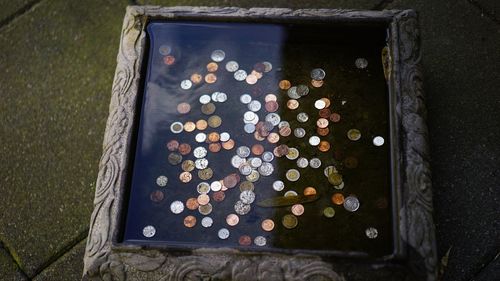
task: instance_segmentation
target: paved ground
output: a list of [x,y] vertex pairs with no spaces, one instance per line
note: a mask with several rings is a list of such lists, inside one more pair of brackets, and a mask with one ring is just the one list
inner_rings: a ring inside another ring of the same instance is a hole
[[[0,0],[0,119],[0,201],[0,280],[77,280],[80,275],[99,159],[124,8],[133,1],[117,0],[97,1],[33,0]],[[190,0],[186,1],[139,1],[169,5],[203,5],[238,6],[358,8],[362,9],[415,8],[420,14],[431,149],[432,153],[434,199],[439,257],[451,248],[448,264],[442,280],[454,281],[483,280],[500,280],[500,224],[500,147],[498,143],[500,130],[500,2],[495,0],[420,1],[414,0],[349,0],[321,1],[273,0],[251,1]]]

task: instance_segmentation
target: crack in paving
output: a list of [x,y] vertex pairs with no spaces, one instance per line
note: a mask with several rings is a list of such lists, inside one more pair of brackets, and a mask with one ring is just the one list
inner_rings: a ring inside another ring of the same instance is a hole
[[499,18],[496,16],[494,11],[489,11],[482,6],[477,0],[467,0],[467,2],[468,2],[475,7],[480,10],[481,14],[485,16],[497,24],[500,24],[500,18]]
[[469,281],[473,281],[477,279],[475,278],[478,277],[482,272],[496,261],[500,255],[500,252],[497,252],[494,256],[485,263],[478,269],[474,275],[474,277]]
[[27,279],[29,279],[27,274],[25,272],[21,265],[18,261],[17,255],[14,252],[10,247],[7,247],[7,246],[4,242],[0,240],[0,249],[4,249],[8,254],[8,255],[11,260],[16,266],[19,271],[20,274]]
[[0,21],[0,30],[7,26],[17,18],[27,13],[31,10],[37,5],[43,1],[44,0],[34,0],[25,5],[15,12],[11,14],[11,15]]

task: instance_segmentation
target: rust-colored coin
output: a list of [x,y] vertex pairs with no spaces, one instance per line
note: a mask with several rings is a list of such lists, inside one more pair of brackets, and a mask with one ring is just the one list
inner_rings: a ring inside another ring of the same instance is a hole
[[179,176],[180,181],[184,183],[186,183],[190,182],[192,178],[192,174],[189,172],[182,172]]
[[276,112],[278,110],[279,106],[277,102],[275,101],[270,101],[265,103],[265,107],[266,111],[271,112]]
[[326,136],[329,134],[329,130],[328,126],[327,128],[319,128],[318,126],[317,131],[317,133],[321,136]]
[[289,126],[285,126],[279,129],[279,133],[280,135],[285,137],[290,135],[292,131],[290,127]]
[[353,169],[357,167],[358,166],[358,162],[357,158],[353,157],[354,156],[349,156],[344,159],[344,166],[345,164],[346,168]]
[[341,116],[337,113],[332,113],[329,118],[330,120],[331,121],[335,123],[339,122],[341,118]]
[[223,181],[224,185],[228,188],[232,188],[236,186],[239,180],[237,175],[235,174],[231,174],[227,176],[223,179]]
[[313,80],[315,79],[311,80],[311,85],[316,88],[318,88],[322,86],[323,86],[324,82],[323,80]]
[[332,195],[331,200],[334,204],[338,205],[342,205],[344,202],[344,196],[340,193],[336,193]]
[[304,190],[303,194],[307,196],[309,195],[313,195],[317,194],[317,192],[315,188],[313,187],[306,187]]
[[208,134],[208,141],[213,143],[214,142],[218,142],[220,138],[220,137],[219,133],[215,132],[212,132]]
[[238,224],[239,223],[239,219],[238,215],[234,214],[229,214],[226,218],[226,223],[230,226],[234,226]]
[[164,193],[162,191],[158,190],[154,191],[150,194],[150,200],[156,203],[161,202],[164,198]]
[[182,155],[186,155],[190,153],[191,151],[191,147],[190,145],[186,143],[182,143],[181,145],[180,143],[178,150],[179,148],[179,153]]
[[166,56],[163,59],[164,63],[167,65],[173,65],[175,62],[175,57],[170,55]]
[[[321,99],[325,104],[325,108],[328,108],[329,107],[331,103],[330,99],[323,97],[325,98],[321,98]],[[326,116],[325,118],[327,118]]]
[[261,226],[264,231],[268,231],[268,232],[273,230],[275,226],[275,224],[273,220],[269,219],[266,219],[262,221]]
[[217,78],[217,77],[214,73],[210,73],[205,76],[205,82],[211,84],[216,82]]
[[201,130],[205,130],[207,128],[208,124],[206,120],[201,119],[196,122],[196,129]]
[[291,207],[291,209],[292,213],[296,216],[301,216],[304,212],[304,206],[301,204],[296,204]]
[[278,85],[280,89],[284,90],[288,90],[291,86],[291,82],[288,80],[281,80]]
[[230,150],[234,148],[235,144],[234,140],[230,139],[227,141],[222,143],[222,147],[226,150]]
[[197,198],[197,200],[198,204],[204,206],[202,205],[207,205],[209,203],[210,199],[208,195],[206,194],[200,194]]
[[184,218],[184,225],[189,228],[191,228],[195,226],[196,224],[196,217],[192,216],[193,215],[189,215]]
[[188,103],[182,102],[184,103],[179,103],[177,106],[177,111],[181,114],[185,114],[189,112],[191,108],[190,104]]
[[215,115],[212,115],[214,116],[210,116],[207,121],[209,126],[213,128],[217,128],[221,125],[222,121],[222,120],[219,116]]
[[280,138],[278,134],[273,132],[268,135],[267,139],[269,143],[276,143],[278,142]]
[[323,118],[319,118],[316,123],[317,127],[322,128],[327,128],[329,124],[329,121],[327,119]]
[[330,148],[330,143],[327,141],[320,141],[319,146],[318,144],[318,149],[322,152],[327,152]]
[[219,152],[221,149],[221,144],[219,143],[210,143],[208,147],[209,151],[215,153]]
[[184,124],[184,130],[187,132],[191,132],[195,130],[196,128],[196,124],[193,122],[189,121]]
[[172,140],[167,143],[167,149],[172,152],[177,150],[179,146],[179,142],[176,140]]
[[216,202],[220,202],[224,200],[225,199],[225,195],[224,191],[221,190],[221,191],[214,192],[212,195],[213,200]]
[[292,110],[297,109],[299,107],[299,103],[298,101],[294,99],[291,99],[287,101],[287,108],[291,109]]
[[258,156],[262,154],[264,152],[264,148],[263,145],[259,144],[254,144],[251,149],[251,150],[253,154]]
[[273,154],[277,157],[281,157],[284,156],[288,154],[289,148],[287,145],[283,144],[282,144],[278,146],[273,150]]
[[330,109],[326,108],[322,108],[324,109],[319,110],[319,116],[322,118],[329,118],[331,114],[331,113]]
[[195,73],[191,75],[190,79],[194,84],[198,84],[202,81],[203,77],[199,73]]
[[197,198],[193,198],[195,197],[187,199],[186,203],[186,207],[190,210],[194,210],[198,209],[199,205],[198,201],[197,203]]
[[246,235],[241,235],[243,236],[239,237],[238,243],[242,246],[247,246],[251,245],[252,241],[252,238],[250,236]]
[[206,115],[209,115],[214,113],[216,109],[216,106],[212,103],[206,103],[208,104],[203,104],[201,108],[202,113]]
[[215,62],[211,62],[209,63],[208,63],[206,67],[208,72],[213,72],[217,71],[218,68],[218,64]]

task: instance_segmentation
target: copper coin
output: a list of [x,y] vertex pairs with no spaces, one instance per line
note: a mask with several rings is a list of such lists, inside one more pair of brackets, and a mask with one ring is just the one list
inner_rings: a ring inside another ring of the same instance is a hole
[[231,174],[227,176],[223,179],[223,181],[224,185],[228,188],[232,188],[236,186],[239,180],[236,174]]
[[152,201],[156,203],[161,202],[164,198],[164,193],[161,191],[160,190],[156,190],[151,193],[150,196],[151,201]]
[[186,183],[190,182],[192,178],[192,174],[189,172],[182,172],[179,176],[180,181],[184,183]]
[[173,65],[175,62],[175,57],[170,55],[166,56],[163,59],[164,63],[167,65]]
[[258,80],[259,79],[262,78],[263,75],[262,72],[259,72],[255,70],[251,70],[253,71],[249,74],[256,76]]
[[220,202],[224,200],[225,199],[225,195],[224,191],[217,191],[212,194],[212,197],[215,202]]
[[196,124],[193,122],[189,121],[184,124],[184,130],[187,132],[191,132],[195,130],[196,128]]
[[357,158],[351,156],[344,158],[344,166],[345,164],[346,168],[353,169],[357,167],[358,166],[358,162]]
[[205,130],[207,128],[208,124],[205,120],[201,119],[196,122],[196,129],[201,130]]
[[215,115],[212,116],[211,115],[207,121],[209,126],[213,128],[217,128],[221,125],[222,121],[222,120],[219,116]]
[[270,101],[265,103],[265,107],[266,111],[271,112],[276,112],[278,110],[279,106],[277,102],[275,101]]
[[213,72],[217,71],[218,68],[218,64],[215,62],[211,62],[209,63],[208,63],[206,67],[208,72]]
[[189,228],[191,228],[195,226],[196,224],[196,217],[195,217],[191,215],[184,217],[184,225]]
[[202,81],[203,77],[199,73],[195,73],[191,75],[190,79],[194,84],[198,84]]
[[333,113],[330,115],[330,119],[329,117],[330,121],[331,121],[335,123],[339,122],[341,118],[341,116],[337,113]]
[[216,82],[217,78],[216,74],[210,73],[205,76],[205,82],[211,84]]
[[258,156],[262,154],[264,152],[264,148],[263,145],[259,144],[254,144],[251,149],[251,150],[253,154]]
[[229,214],[226,218],[226,223],[230,226],[234,226],[238,224],[239,223],[239,219],[238,215],[234,214]]
[[304,212],[304,206],[301,204],[296,204],[291,207],[291,209],[292,213],[296,216],[301,216]]
[[324,83],[324,81],[322,80],[313,80],[315,79],[311,80],[311,85],[316,88],[317,88],[321,87]]
[[247,83],[251,85],[255,84],[258,80],[257,76],[253,74],[251,74],[247,76],[245,80],[246,80]]
[[326,108],[319,110],[319,116],[322,118],[329,118],[331,114],[331,113],[330,109]]
[[275,226],[275,224],[273,220],[269,219],[266,219],[262,221],[261,226],[264,231],[268,231],[268,232],[273,230]]
[[209,115],[214,113],[216,109],[216,106],[212,103],[206,103],[208,104],[203,104],[201,108],[202,113],[206,115]]
[[286,127],[283,127],[279,129],[279,133],[280,135],[285,137],[290,135],[292,131],[290,127],[288,126],[284,126]]
[[180,143],[178,150],[179,148],[179,153],[182,155],[186,155],[190,153],[191,151],[191,147],[190,145],[186,143],[182,143],[181,145]]
[[198,201],[197,203],[197,198],[190,198],[188,199],[187,199],[186,203],[186,207],[190,210],[194,210],[198,209],[199,205]]
[[190,104],[183,102],[184,103],[179,103],[177,106],[177,111],[181,114],[185,114],[189,112],[191,108]]
[[[330,99],[323,97],[325,98],[321,98],[321,99],[325,104],[325,108],[328,108],[331,104],[331,103]],[[326,116],[325,118],[327,118]]]
[[230,150],[234,148],[235,144],[234,140],[230,139],[227,141],[222,143],[222,147],[226,150]]
[[318,126],[317,131],[317,133],[321,136],[326,136],[329,134],[329,130],[328,126],[327,128],[319,128]]
[[210,143],[208,147],[209,151],[215,153],[219,152],[221,149],[221,144],[219,143]]
[[243,235],[239,238],[238,243],[242,246],[247,246],[251,245],[252,242],[252,238],[250,236],[246,235]]
[[309,195],[313,195],[317,194],[317,192],[315,188],[313,187],[306,187],[304,190],[304,195],[309,196]]
[[328,127],[329,123],[329,121],[327,119],[323,118],[319,118],[316,123],[317,127],[321,128],[325,128]]
[[294,99],[291,99],[287,101],[287,108],[291,109],[292,110],[297,109],[299,107],[299,103],[298,101]]
[[220,138],[220,137],[219,133],[215,132],[212,132],[208,134],[208,141],[213,143],[214,142],[218,142]]
[[202,205],[207,205],[209,203],[210,199],[208,195],[206,194],[200,194],[197,198],[197,200],[198,204],[204,206]]
[[322,152],[327,152],[330,148],[330,143],[327,141],[321,141],[319,144],[318,149]]
[[277,157],[281,157],[287,155],[289,150],[288,146],[284,144],[282,144],[278,146],[273,150],[273,154]]
[[258,131],[255,131],[254,134],[254,138],[258,141],[262,141],[266,139],[266,138],[260,135]]
[[386,209],[388,205],[388,202],[386,198],[385,197],[381,197],[376,200],[375,205],[378,209]]
[[278,142],[280,138],[278,134],[273,132],[268,135],[267,139],[269,143],[276,143]]
[[172,152],[177,150],[179,146],[179,142],[176,140],[172,140],[167,143],[167,149]]
[[336,193],[332,195],[331,200],[334,204],[338,205],[342,205],[344,202],[344,196],[340,193]]
[[291,85],[290,81],[286,80],[281,80],[278,85],[279,85],[279,88],[283,90],[288,90],[291,86]]
[[257,63],[254,66],[254,70],[258,72],[264,72],[266,68],[264,64],[261,62]]

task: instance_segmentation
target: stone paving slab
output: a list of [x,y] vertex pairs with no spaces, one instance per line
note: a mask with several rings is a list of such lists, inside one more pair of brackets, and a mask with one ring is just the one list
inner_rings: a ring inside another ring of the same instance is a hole
[[9,0],[0,0],[0,22],[2,22],[10,17],[25,6],[31,2],[30,0],[13,0],[15,1]]
[[103,133],[109,105],[112,80],[114,73],[121,27],[127,1],[114,0],[106,1],[44,1],[0,30],[0,63],[2,71],[0,78],[0,121],[0,180],[0,192],[2,200],[0,207],[0,240],[8,244],[18,257],[21,268],[31,277],[41,270],[56,255],[87,233],[94,194],[94,188],[102,147]]
[[82,257],[83,259],[86,243],[86,239],[79,243],[55,262],[45,269],[38,275],[31,280],[36,281],[55,281],[80,280],[82,275],[83,269],[83,264]]
[[23,274],[22,274],[12,258],[7,251],[7,250],[0,245],[0,280],[4,281],[23,280],[27,280]]
[[138,4],[151,5],[174,6],[234,6],[246,8],[257,7],[282,7],[298,9],[301,8],[346,8],[369,9],[373,8],[381,0],[316,0],[312,1],[296,0],[236,0],[232,1],[222,0],[138,0]]

